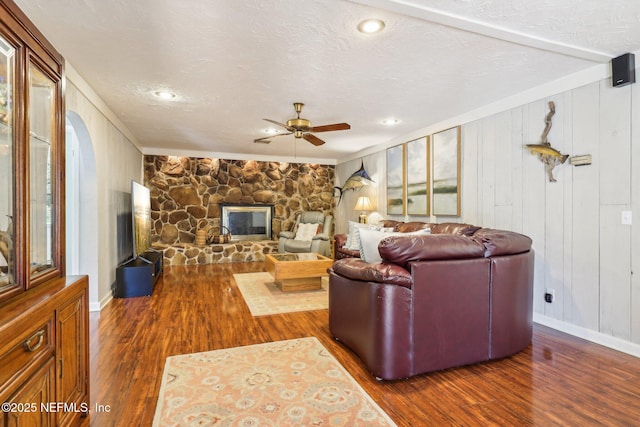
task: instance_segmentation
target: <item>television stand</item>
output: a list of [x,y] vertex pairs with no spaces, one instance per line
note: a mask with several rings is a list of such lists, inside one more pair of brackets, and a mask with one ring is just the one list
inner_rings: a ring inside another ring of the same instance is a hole
[[137,257],[118,266],[116,270],[116,283],[114,293],[114,297],[119,298],[123,298],[143,296],[148,296],[152,294],[154,286],[163,269],[163,252],[150,250]]

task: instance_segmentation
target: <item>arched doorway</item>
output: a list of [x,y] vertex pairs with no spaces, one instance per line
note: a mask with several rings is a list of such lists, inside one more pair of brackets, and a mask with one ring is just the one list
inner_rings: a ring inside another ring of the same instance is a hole
[[98,299],[98,235],[97,229],[98,219],[98,202],[97,195],[98,191],[96,173],[96,160],[91,140],[85,123],[77,113],[68,110],[66,117],[66,261],[66,271],[68,275],[79,274],[89,274],[89,311],[100,311],[100,303]]

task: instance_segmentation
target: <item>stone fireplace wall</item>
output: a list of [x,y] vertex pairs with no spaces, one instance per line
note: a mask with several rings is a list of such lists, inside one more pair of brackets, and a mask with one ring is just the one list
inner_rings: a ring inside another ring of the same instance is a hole
[[144,183],[151,191],[152,243],[156,246],[167,248],[171,247],[186,248],[194,246],[196,231],[208,227],[213,227],[214,232],[219,233],[221,210],[220,203],[274,204],[272,230],[274,241],[281,230],[291,230],[298,215],[305,211],[319,211],[333,215],[334,201],[333,194],[335,167],[331,165],[288,163],[144,155]]

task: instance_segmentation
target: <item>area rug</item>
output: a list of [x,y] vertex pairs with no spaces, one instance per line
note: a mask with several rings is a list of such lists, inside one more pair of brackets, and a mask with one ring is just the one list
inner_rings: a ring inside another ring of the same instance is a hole
[[267,272],[234,274],[234,278],[248,307],[253,316],[260,316],[303,311],[319,310],[328,308],[328,277],[322,278],[322,289],[310,291],[290,292],[282,292],[276,285],[271,275]]
[[168,357],[166,361],[153,426],[295,426],[396,426],[392,421],[315,337],[303,338],[192,354]]

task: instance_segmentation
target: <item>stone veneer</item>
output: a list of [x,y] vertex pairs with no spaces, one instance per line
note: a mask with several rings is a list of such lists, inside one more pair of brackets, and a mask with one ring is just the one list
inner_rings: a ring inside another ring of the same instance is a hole
[[[263,260],[266,253],[277,252],[277,236],[280,231],[292,229],[298,215],[306,211],[318,211],[333,215],[334,199],[333,194],[335,167],[330,165],[287,163],[144,155],[144,180],[151,193],[152,243],[155,248],[163,250],[165,265],[257,261]],[[234,242],[199,247],[194,244],[196,231],[211,226],[215,233],[219,233],[221,212],[220,203],[267,204],[275,205],[272,223],[273,241],[247,242]]]
[[179,244],[171,246],[166,246],[159,244],[154,245],[155,249],[163,250],[164,254],[164,261],[165,265],[181,265],[221,263],[242,262],[249,262],[264,261],[266,254],[278,252],[278,242],[273,240],[265,241],[242,241],[224,244],[215,244],[202,246],[198,246],[191,244]]

